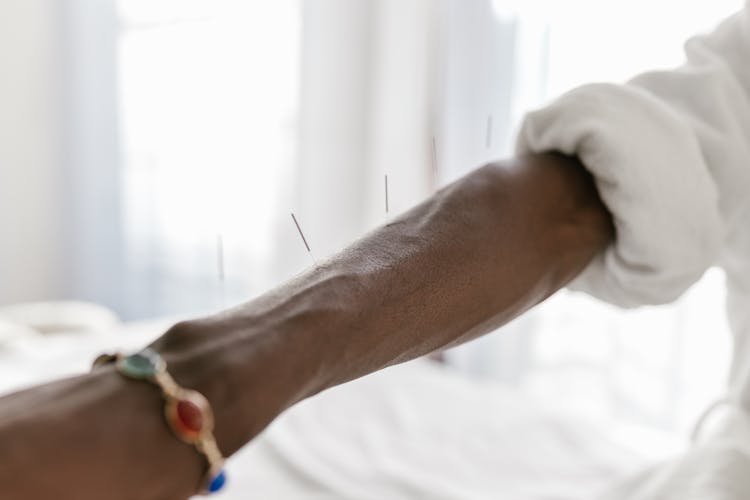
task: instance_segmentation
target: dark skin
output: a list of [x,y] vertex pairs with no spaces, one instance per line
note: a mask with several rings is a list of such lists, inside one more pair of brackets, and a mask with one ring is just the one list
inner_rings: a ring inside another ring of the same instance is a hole
[[[228,457],[253,438],[285,409],[326,389],[387,367],[462,343],[492,331],[548,297],[571,280],[614,239],[611,217],[599,199],[591,178],[576,159],[548,153],[484,166],[445,188],[386,227],[378,229],[324,263],[252,301],[218,315],[176,324],[152,345],[168,360],[172,374],[181,385],[199,390],[210,400],[216,414],[216,436],[222,452]],[[0,398],[0,482],[3,499],[114,500],[184,500],[196,491],[205,466],[199,455],[172,435],[161,416],[162,401],[157,390],[148,384],[126,380],[108,368]]]

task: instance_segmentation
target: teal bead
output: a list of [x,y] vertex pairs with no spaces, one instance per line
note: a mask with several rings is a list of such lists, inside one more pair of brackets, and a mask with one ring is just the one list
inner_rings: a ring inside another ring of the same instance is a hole
[[154,351],[150,349],[145,349],[137,353],[126,357],[121,360],[119,364],[119,368],[122,373],[130,377],[138,379],[149,379],[155,376],[160,367],[163,363],[162,358]]

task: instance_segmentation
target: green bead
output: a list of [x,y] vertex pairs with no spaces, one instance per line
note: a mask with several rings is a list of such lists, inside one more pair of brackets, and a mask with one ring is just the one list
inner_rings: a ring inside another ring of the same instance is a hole
[[163,361],[159,354],[150,349],[145,349],[137,353],[126,357],[121,360],[118,365],[119,370],[126,376],[137,379],[148,379],[153,378],[163,365]]

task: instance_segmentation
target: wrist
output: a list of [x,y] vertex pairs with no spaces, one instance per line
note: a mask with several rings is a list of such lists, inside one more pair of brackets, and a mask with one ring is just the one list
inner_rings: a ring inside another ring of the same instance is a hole
[[262,431],[275,417],[294,404],[326,388],[332,364],[325,359],[326,343],[333,337],[329,334],[336,331],[340,312],[326,306],[320,294],[327,295],[324,289],[337,288],[320,285],[316,287],[303,287],[288,294],[283,302],[271,306],[267,297],[249,303],[229,313],[176,324],[152,346],[164,356],[174,377],[182,385],[200,392],[211,402],[216,418],[216,437],[222,452],[228,456]]

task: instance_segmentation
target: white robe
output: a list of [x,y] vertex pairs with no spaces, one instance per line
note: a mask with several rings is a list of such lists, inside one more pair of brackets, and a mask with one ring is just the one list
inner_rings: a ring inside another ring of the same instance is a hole
[[729,391],[732,411],[719,430],[678,458],[624,484],[604,498],[623,500],[750,500],[750,0],[743,11],[727,20],[712,34],[691,39],[686,45],[687,62],[676,70],[644,73],[624,85],[594,84],[578,88],[525,118],[518,139],[518,153],[555,150],[578,155],[594,176],[601,195],[613,215],[617,231],[616,242],[575,280],[571,287],[624,307],[673,302],[711,266],[718,265],[727,270],[729,291],[728,310],[735,341]]

